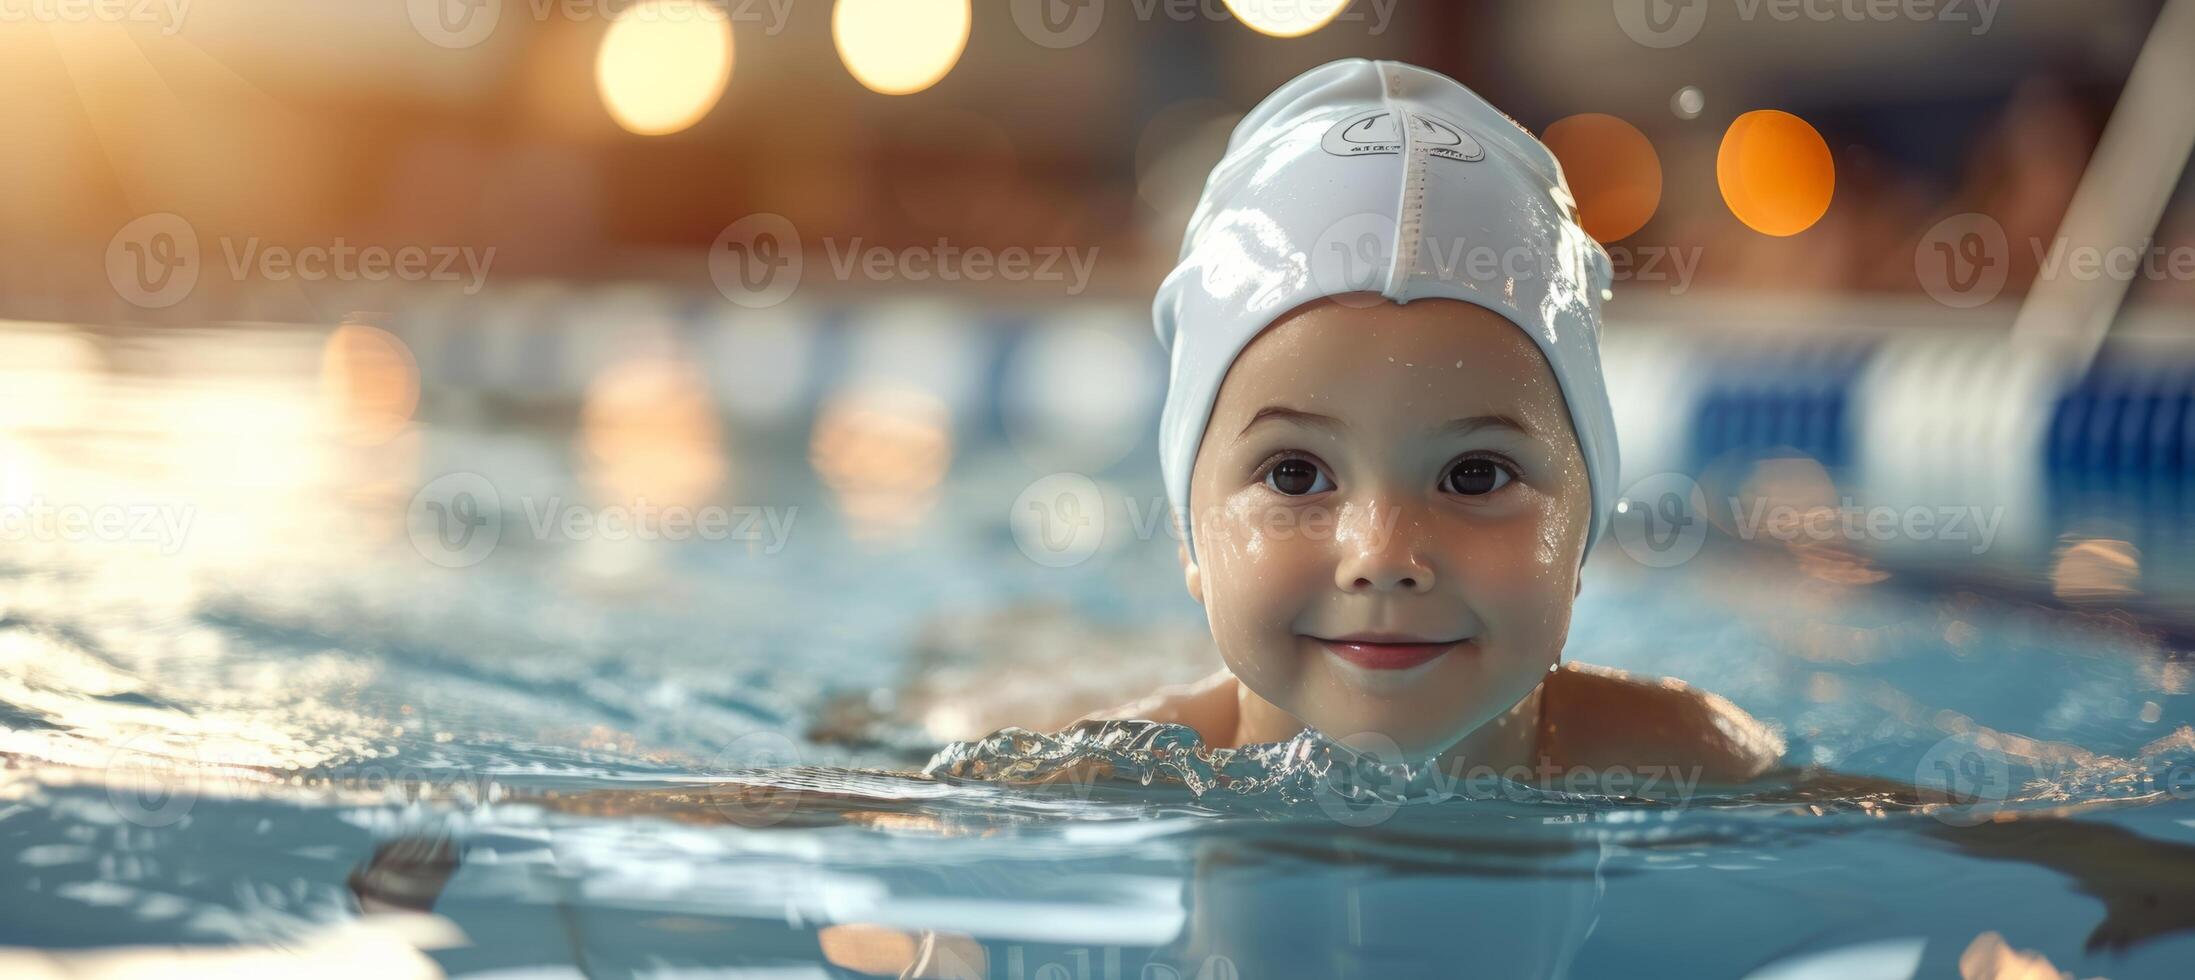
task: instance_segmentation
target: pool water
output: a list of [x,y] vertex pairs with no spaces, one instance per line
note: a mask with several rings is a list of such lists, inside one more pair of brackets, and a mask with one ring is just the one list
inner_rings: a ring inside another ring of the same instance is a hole
[[[1781,728],[1791,748],[1775,779],[1684,801],[1484,798],[1380,808],[1219,799],[1173,785],[969,783],[919,774],[944,741],[1208,667],[1166,535],[1113,534],[1083,561],[1045,564],[1017,538],[1010,516],[1041,472],[1007,446],[942,435],[918,413],[838,413],[832,437],[699,423],[671,397],[613,397],[573,412],[434,401],[386,426],[370,384],[330,400],[328,339],[287,333],[114,339],[18,330],[0,444],[0,501],[20,517],[0,564],[0,973],[118,963],[220,972],[273,963],[274,975],[1211,977],[1396,976],[2008,976],[2039,959],[2076,976],[2181,977],[2195,970],[2195,712],[2182,641],[2137,619],[1901,576],[1858,558],[1711,542],[1695,560],[1652,570],[1607,547],[1591,559],[1568,656],[1705,686]],[[748,531],[659,541],[540,518],[635,485],[753,515]],[[501,526],[486,550],[427,525],[416,492],[452,474],[486,482],[460,527]],[[1158,483],[1142,451],[1098,476],[1105,491],[1148,500]],[[61,526],[55,507],[117,514],[103,531]],[[941,457],[884,450],[942,440]]]

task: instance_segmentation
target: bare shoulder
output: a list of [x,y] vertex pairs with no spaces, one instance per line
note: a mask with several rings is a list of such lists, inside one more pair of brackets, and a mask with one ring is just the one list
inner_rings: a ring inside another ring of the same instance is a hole
[[1215,747],[1231,747],[1236,732],[1238,707],[1237,680],[1230,670],[1223,668],[1210,675],[1189,683],[1166,686],[1145,697],[1105,710],[1093,712],[1080,719],[1097,721],[1139,719],[1184,725],[1197,731],[1207,745]]
[[1543,697],[1545,751],[1563,765],[1596,768],[1663,766],[1698,771],[1703,782],[1722,784],[1745,782],[1775,767],[1786,748],[1779,733],[1724,697],[1671,678],[1639,676],[1615,669],[1571,662],[1549,675]]

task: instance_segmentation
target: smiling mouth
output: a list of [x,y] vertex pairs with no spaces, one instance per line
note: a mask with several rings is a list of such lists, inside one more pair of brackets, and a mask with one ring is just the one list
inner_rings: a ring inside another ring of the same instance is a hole
[[1424,664],[1470,641],[1468,638],[1448,640],[1429,640],[1413,637],[1361,634],[1337,638],[1309,637],[1335,655],[1360,667],[1378,670],[1400,670]]

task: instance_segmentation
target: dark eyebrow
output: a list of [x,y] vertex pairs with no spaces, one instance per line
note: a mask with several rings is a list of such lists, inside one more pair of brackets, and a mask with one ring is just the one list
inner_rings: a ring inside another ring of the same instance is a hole
[[1238,439],[1263,422],[1270,420],[1287,421],[1307,428],[1320,429],[1337,434],[1347,431],[1348,426],[1338,419],[1329,416],[1278,406],[1269,406],[1259,410],[1237,435]]
[[1522,435],[1532,435],[1533,431],[1514,417],[1501,414],[1490,414],[1455,419],[1440,425],[1434,431],[1436,435],[1463,436],[1488,428],[1507,429]]
[[[1349,427],[1345,422],[1330,416],[1279,406],[1269,406],[1259,410],[1238,434],[1239,438],[1261,423],[1269,420],[1290,422],[1303,427],[1323,430],[1336,434],[1345,433]],[[1487,414],[1454,419],[1433,428],[1433,435],[1461,437],[1486,429],[1506,429],[1521,435],[1533,436],[1533,430],[1513,416],[1502,414]]]

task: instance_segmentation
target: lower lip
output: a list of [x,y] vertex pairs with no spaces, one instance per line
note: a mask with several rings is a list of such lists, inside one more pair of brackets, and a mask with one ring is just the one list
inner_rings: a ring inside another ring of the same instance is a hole
[[1461,645],[1464,641],[1445,643],[1371,643],[1325,640],[1317,641],[1336,655],[1360,667],[1378,670],[1401,670],[1424,664]]

